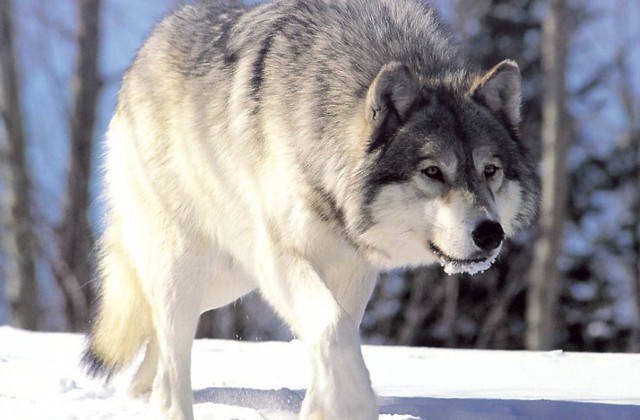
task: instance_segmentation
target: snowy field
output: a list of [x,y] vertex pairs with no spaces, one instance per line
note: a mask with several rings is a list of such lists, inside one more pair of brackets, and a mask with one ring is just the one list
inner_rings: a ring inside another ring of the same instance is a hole
[[[364,353],[379,400],[381,420],[425,419],[442,420],[482,419],[487,420],[528,419],[624,420],[640,419],[640,355],[516,352],[365,346]],[[23,332],[9,327],[0,327],[0,419],[144,419],[150,416],[145,401],[128,399],[125,392],[129,371],[107,386],[83,377],[78,365],[83,338],[73,334]],[[196,419],[293,420],[302,400],[308,369],[303,345],[295,341],[290,343],[276,342],[254,343],[216,340],[196,340],[194,347],[192,371]]]

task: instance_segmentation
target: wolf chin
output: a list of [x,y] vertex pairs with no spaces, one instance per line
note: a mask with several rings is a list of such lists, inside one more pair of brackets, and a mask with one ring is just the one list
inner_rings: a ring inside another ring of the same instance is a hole
[[375,397],[360,349],[358,328],[380,270],[439,263],[450,273],[486,270],[499,252],[504,239],[527,225],[534,216],[539,188],[530,154],[518,135],[521,78],[516,62],[504,61],[484,73],[470,65],[439,23],[432,9],[418,0],[283,0],[247,8],[206,1],[184,7],[162,21],[143,45],[122,82],[117,108],[108,130],[105,170],[106,229],[99,248],[100,297],[84,360],[91,375],[108,377],[127,365],[144,349],[144,356],[131,385],[132,395],[150,394],[151,401],[165,419],[193,419],[190,373],[191,347],[200,313],[229,303],[256,289],[309,348],[312,373],[300,415],[302,419],[369,420],[378,418]]

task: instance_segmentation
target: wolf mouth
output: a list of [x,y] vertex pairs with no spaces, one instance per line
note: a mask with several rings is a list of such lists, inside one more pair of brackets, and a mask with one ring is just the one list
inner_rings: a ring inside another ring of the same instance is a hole
[[490,256],[488,255],[482,258],[458,259],[450,256],[443,251],[438,246],[433,243],[429,241],[428,244],[430,250],[437,256],[443,260],[447,263],[454,263],[462,265],[469,264],[475,264],[482,263],[488,260]]
[[444,272],[450,275],[461,273],[467,273],[471,275],[479,272],[483,272],[490,268],[497,256],[499,252],[495,252],[494,254],[488,254],[481,258],[476,258],[460,259],[454,258],[448,255],[437,246],[431,242],[427,242],[431,251],[440,259],[440,263],[444,269]]

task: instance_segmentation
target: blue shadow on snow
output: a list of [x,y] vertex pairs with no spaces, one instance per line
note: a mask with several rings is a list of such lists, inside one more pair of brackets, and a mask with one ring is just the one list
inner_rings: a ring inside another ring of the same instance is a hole
[[[411,398],[379,397],[379,413],[410,415],[425,420],[613,420],[640,420],[640,406],[542,400],[515,400],[444,398]],[[287,389],[273,390],[264,390],[240,388],[208,388],[194,391],[194,403],[214,403],[245,407],[260,410],[277,410],[297,412],[304,397],[304,391]]]

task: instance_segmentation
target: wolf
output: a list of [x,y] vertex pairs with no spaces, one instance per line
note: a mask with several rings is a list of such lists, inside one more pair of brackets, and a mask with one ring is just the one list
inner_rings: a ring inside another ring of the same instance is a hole
[[539,187],[531,153],[519,136],[521,76],[516,62],[504,61],[485,72],[474,67],[428,5],[418,0],[278,0],[245,8],[208,0],[184,6],[160,22],[140,49],[122,81],[115,113],[108,128],[104,169],[106,221],[99,254],[100,295],[84,358],[89,374],[110,377],[145,351],[130,387],[133,395],[147,395],[164,419],[193,419],[190,367],[192,343],[200,313],[227,305],[256,288],[309,350],[311,376],[300,414],[301,419],[377,420],[376,399],[360,348],[359,325],[380,271],[440,262],[448,273],[481,271],[491,266],[505,239],[528,225],[536,213]]

